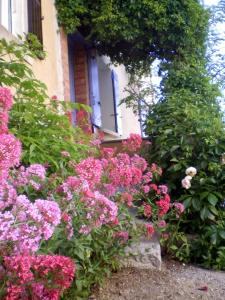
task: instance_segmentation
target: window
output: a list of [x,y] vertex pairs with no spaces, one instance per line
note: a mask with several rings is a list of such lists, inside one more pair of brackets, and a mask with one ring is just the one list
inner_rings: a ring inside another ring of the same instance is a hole
[[0,21],[1,25],[5,27],[8,31],[12,32],[12,13],[11,0],[0,0]]
[[4,27],[15,36],[19,35],[23,35],[25,33],[32,33],[36,35],[41,43],[43,39],[42,36],[42,21],[41,4],[41,0],[0,0],[0,24]]
[[1,25],[14,35],[21,35],[28,32],[28,27],[27,6],[27,0],[0,0],[0,21]]
[[[90,94],[93,111],[94,118],[98,117],[99,122],[101,129],[116,133],[120,135],[122,134],[122,121],[120,112],[120,108],[119,104],[120,100],[119,81],[116,72],[111,70],[107,61],[106,62],[106,57],[101,56],[97,56],[92,58],[92,64],[89,63],[89,68],[91,65],[92,76],[88,77],[92,79],[90,83],[92,87],[95,87],[95,89],[92,88]],[[91,97],[93,93],[96,97]]]

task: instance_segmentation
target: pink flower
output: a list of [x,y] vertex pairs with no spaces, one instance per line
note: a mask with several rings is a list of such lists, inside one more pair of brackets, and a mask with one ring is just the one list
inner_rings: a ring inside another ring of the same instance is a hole
[[189,179],[188,180],[187,175],[182,181],[182,186],[183,188],[188,189],[191,187],[191,183]]
[[115,150],[114,148],[108,148],[105,147],[101,149],[101,155],[105,158],[110,158],[114,156]]
[[169,210],[170,206],[170,204],[167,200],[166,202],[165,199],[161,199],[158,201],[156,201],[156,205],[157,205],[159,210],[158,213],[159,217],[161,217],[165,215]]
[[158,222],[158,227],[161,228],[165,228],[167,225],[165,221],[166,220],[162,220]]
[[147,236],[150,237],[152,236],[155,231],[153,225],[151,224],[145,224],[145,227],[147,232]]
[[116,187],[115,189],[114,185],[110,184],[103,184],[104,190],[105,190],[104,194],[108,197],[114,196],[116,192]]
[[150,188],[150,187],[146,185],[144,186],[143,187],[143,192],[147,194],[148,192],[149,194]]
[[58,99],[59,98],[55,95],[54,95],[50,98],[54,101],[57,101]]
[[162,170],[157,164],[153,163],[152,164],[150,167],[150,171],[153,173],[155,173],[161,176],[162,174]]
[[13,102],[13,100],[11,92],[8,88],[2,87],[0,87],[0,110],[7,111],[9,111],[11,109]]
[[152,209],[151,205],[147,204],[142,205],[144,206],[144,216],[148,218],[150,218],[152,215]]
[[129,138],[125,141],[122,142],[122,144],[124,148],[125,149],[132,152],[138,151],[141,148],[142,144],[142,137],[138,134],[130,134]]
[[151,172],[147,172],[147,173],[143,175],[143,179],[144,183],[148,183],[151,182],[153,176]]
[[183,204],[181,203],[174,203],[174,206],[177,211],[177,215],[178,217],[184,212],[185,208]]
[[167,194],[168,190],[168,187],[165,185],[159,185],[159,187],[158,187],[161,194]]
[[130,194],[126,192],[125,192],[121,194],[121,198],[122,202],[125,202],[129,208],[130,206],[131,208],[133,200],[133,196]]
[[70,157],[70,153],[66,151],[61,151],[61,155],[64,157],[68,157],[69,158]]
[[147,169],[147,161],[143,158],[136,154],[131,158],[131,164],[135,167],[139,169],[143,172]]
[[75,272],[75,264],[70,258],[56,255],[51,256],[49,255],[43,255],[33,256],[24,254],[4,258],[4,266],[8,275],[7,281],[6,298],[7,300],[28,299],[32,296],[32,299],[55,300],[59,300],[60,297],[65,289],[69,288],[73,280]]
[[102,166],[101,161],[92,157],[90,157],[80,162],[75,168],[75,170],[79,176],[82,180],[86,180],[89,183],[90,187],[93,187],[100,182],[102,173]]
[[1,112],[0,110],[0,134],[7,133],[8,133],[8,112],[4,111]]
[[91,141],[90,144],[94,146],[99,147],[102,142],[100,139],[95,139]]
[[158,192],[158,188],[156,184],[150,184],[149,187],[150,185],[150,189],[155,191]]
[[126,231],[119,231],[121,232],[116,232],[114,235],[115,238],[123,240],[121,241],[124,242],[124,243],[128,241],[129,237],[129,233]]
[[16,139],[14,135],[10,134],[0,134],[0,170],[7,170],[12,167],[18,165],[20,161],[21,151],[21,145],[20,141]]

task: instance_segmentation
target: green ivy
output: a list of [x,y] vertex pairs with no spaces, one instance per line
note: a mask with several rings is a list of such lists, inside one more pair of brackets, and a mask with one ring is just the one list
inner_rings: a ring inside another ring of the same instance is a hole
[[200,4],[198,0],[147,0],[143,1],[139,0],[99,0],[95,1],[91,0],[56,0],[55,3],[58,13],[58,20],[60,25],[63,26],[67,33],[72,33],[78,30],[86,39],[98,49],[99,53],[110,57],[112,61],[126,66],[128,70],[149,69],[150,64],[157,58],[162,60],[171,61],[176,57],[185,57],[187,53],[193,53],[193,56],[202,51],[202,45],[207,34],[209,13]]

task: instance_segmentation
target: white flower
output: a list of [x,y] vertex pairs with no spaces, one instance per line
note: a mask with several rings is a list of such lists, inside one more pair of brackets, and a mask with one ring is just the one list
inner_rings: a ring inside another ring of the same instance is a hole
[[187,168],[185,173],[187,174],[185,175],[188,175],[192,177],[194,177],[197,173],[197,169],[193,167],[188,167],[190,168]]
[[191,187],[191,183],[189,179],[186,178],[189,176],[187,176],[180,182],[182,183],[182,187],[186,189],[189,189]]
[[189,176],[189,175],[184,178],[185,179],[191,181],[192,180],[192,176]]

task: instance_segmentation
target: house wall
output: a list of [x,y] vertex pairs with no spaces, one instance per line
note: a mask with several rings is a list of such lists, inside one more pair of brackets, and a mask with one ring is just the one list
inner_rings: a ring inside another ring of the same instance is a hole
[[[50,0],[46,1],[42,0],[42,13],[43,19],[42,23],[43,39],[43,43],[44,49],[48,56],[43,60],[29,58],[28,61],[37,79],[38,79],[45,83],[48,89],[49,96],[55,95],[60,99],[70,100],[71,96],[71,79],[69,74],[68,43],[68,38],[64,31],[58,27],[56,10],[54,4],[54,0]],[[131,132],[136,133],[141,133],[138,117],[134,115],[132,109],[128,109],[124,104],[119,107],[121,111],[122,131],[122,135],[113,132],[115,127],[112,123],[113,118],[110,119],[110,115],[113,111],[112,108],[113,102],[112,97],[112,93],[110,92],[108,97],[109,103],[102,103],[102,111],[104,112],[103,121],[103,125],[108,124],[109,132],[105,131],[106,140],[115,139],[127,138]],[[84,46],[78,44],[75,45],[74,58],[74,72],[75,92],[76,102],[87,104],[90,104],[88,75],[87,52]],[[119,81],[120,99],[124,98],[127,94],[124,90],[128,82],[128,75],[125,70],[124,66],[116,66],[108,65],[110,62],[109,58],[103,56],[103,60],[108,67],[104,70],[100,71],[100,79],[103,83],[100,93],[105,95],[105,99],[110,88],[112,90],[111,80],[105,80],[111,76],[104,76],[104,72],[108,69],[109,73],[105,72],[109,75],[111,70],[115,70],[118,76]],[[8,40],[17,39],[15,37],[0,25],[0,38],[4,37]]]
[[[66,68],[67,59],[68,55],[66,47],[67,43],[67,38],[65,34],[59,30],[57,22],[56,11],[54,4],[54,0],[42,1],[42,13],[43,19],[42,23],[43,37],[43,45],[47,55],[46,59],[42,60],[38,59],[34,59],[28,58],[27,60],[31,67],[34,73],[35,77],[43,82],[47,85],[49,97],[55,95],[59,98],[64,98],[65,95],[68,100],[70,96],[64,92],[66,80],[64,81],[64,76],[66,78],[68,71]],[[4,27],[0,25],[0,38],[4,38],[8,41],[17,39],[16,36],[7,31]],[[64,53],[64,56],[61,54]],[[67,89],[69,88],[67,85]]]
[[[65,69],[67,61],[65,58],[65,56],[68,56],[67,52],[66,43],[66,36],[63,32],[59,30],[57,22],[56,11],[54,4],[54,0],[49,0],[47,1],[42,1],[42,13],[43,19],[42,23],[43,37],[43,41],[44,49],[47,53],[46,59],[42,60],[34,60],[32,64],[32,69],[36,77],[47,85],[48,91],[49,96],[55,95],[61,98],[65,97],[69,100],[69,94],[64,93],[65,85],[66,84],[68,85],[69,79],[63,83],[63,75],[64,77],[68,76],[68,70]],[[63,58],[62,51],[66,52],[65,53]]]
[[88,73],[88,69],[87,54],[85,49],[84,46],[80,45],[76,45],[74,54],[75,72],[75,79],[74,77],[75,83],[75,92],[76,102],[88,105],[90,104],[89,98],[89,94]]

